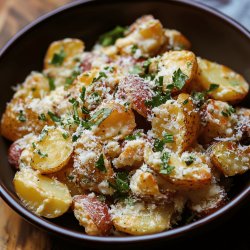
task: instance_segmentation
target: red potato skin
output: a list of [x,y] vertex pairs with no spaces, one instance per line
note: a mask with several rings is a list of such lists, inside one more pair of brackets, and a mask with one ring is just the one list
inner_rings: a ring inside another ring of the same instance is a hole
[[126,100],[130,102],[132,106],[132,108],[145,118],[152,113],[150,108],[146,106],[145,102],[151,100],[153,96],[153,94],[151,90],[147,84],[143,79],[137,76],[133,75],[125,77],[120,83],[116,94],[116,95],[119,99]]
[[90,217],[97,227],[102,233],[104,235],[108,235],[113,225],[111,219],[108,209],[108,207],[105,203],[101,201],[96,197],[90,197],[87,195],[78,195],[73,197],[73,205],[74,203],[75,202],[80,203],[83,207],[88,213]]
[[13,142],[10,147],[8,151],[8,160],[9,164],[13,166],[14,167],[18,170],[19,168],[19,161],[21,154],[23,150],[18,142]]

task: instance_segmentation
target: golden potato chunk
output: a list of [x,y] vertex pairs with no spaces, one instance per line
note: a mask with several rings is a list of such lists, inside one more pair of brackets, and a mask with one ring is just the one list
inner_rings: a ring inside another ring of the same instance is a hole
[[199,188],[211,182],[211,171],[206,162],[205,156],[200,153],[194,153],[184,152],[180,155],[166,151],[160,152],[154,152],[150,146],[146,146],[144,153],[145,163],[151,168],[158,173],[167,180],[177,186],[188,188]]
[[173,136],[173,141],[164,144],[169,148],[180,152],[184,150],[194,142],[197,138],[200,124],[200,118],[198,113],[195,109],[193,102],[189,95],[183,93],[178,96],[177,100],[169,100],[164,104],[158,107],[153,109],[153,113],[155,116],[152,120],[152,130],[155,137],[161,140],[164,140],[164,136],[169,135]]
[[92,116],[91,120],[96,124],[96,128],[94,128],[94,135],[101,137],[102,140],[107,140],[112,138],[117,139],[122,139],[126,136],[132,133],[132,132],[136,126],[134,114],[131,109],[127,109],[124,106],[113,101],[112,101],[101,104]]
[[72,199],[67,186],[63,184],[56,180],[51,179],[29,168],[23,168],[16,173],[13,181],[16,192],[19,197],[25,206],[30,210],[36,214],[48,218],[54,218],[60,216],[66,212],[69,208],[71,204]]
[[199,138],[200,141],[205,144],[209,143],[216,138],[221,138],[232,137],[237,120],[237,116],[235,113],[235,109],[227,103],[225,102],[210,99],[202,106],[201,113],[201,117],[202,123],[201,130]]
[[226,176],[232,176],[245,173],[246,171],[250,169],[250,146],[241,146],[241,145],[234,142],[226,141],[221,141],[223,142],[219,142],[212,146],[211,157],[212,163]]
[[53,42],[49,47],[46,54],[44,61],[44,67],[45,69],[63,66],[64,67],[68,68],[72,68],[76,65],[77,61],[76,60],[81,53],[83,52],[84,48],[84,44],[81,40],[77,39],[76,39],[67,38],[62,40]]
[[116,204],[111,206],[111,214],[112,220],[114,225],[117,230],[123,232],[133,235],[143,235],[157,233],[169,229],[171,225],[170,221],[173,213],[173,205],[156,205],[152,203],[145,203],[142,201],[137,201],[133,204],[127,204],[124,202],[120,202]]
[[124,147],[121,154],[120,154],[118,158],[114,159],[113,162],[114,167],[118,168],[131,167],[139,167],[142,165],[143,161],[143,155],[145,143],[146,142],[142,139],[135,139],[137,140],[128,141]]
[[153,73],[157,73],[157,76],[163,76],[163,90],[165,91],[171,88],[172,91],[175,92],[181,89],[185,89],[196,75],[197,71],[197,61],[194,53],[190,51],[183,50],[181,51],[170,51],[163,54],[159,59],[157,58],[153,59],[150,65],[149,70]]
[[188,202],[188,206],[195,214],[199,216],[203,216],[208,215],[214,212],[224,205],[227,199],[226,194],[224,188],[217,184],[213,183],[201,189],[192,191],[188,193],[189,200]]
[[155,56],[165,41],[164,30],[159,20],[155,19],[151,16],[144,16],[136,21],[135,24],[131,25],[128,35],[123,38],[117,39],[115,45],[122,54],[133,54],[136,56]]
[[238,102],[244,98],[248,94],[249,86],[245,79],[239,74],[238,74],[231,69],[223,65],[218,64],[198,57],[198,69],[199,67],[197,78],[198,81],[202,86],[205,90],[209,90],[211,84],[215,84],[219,85],[219,87],[208,93],[213,99],[227,102],[231,102],[233,103]]
[[38,170],[42,173],[52,173],[56,172],[60,170],[67,164],[70,159],[71,155],[73,151],[73,146],[71,136],[64,130],[60,128],[49,127],[45,127],[40,135],[37,140],[32,144],[33,148],[33,152],[30,164],[32,168]]

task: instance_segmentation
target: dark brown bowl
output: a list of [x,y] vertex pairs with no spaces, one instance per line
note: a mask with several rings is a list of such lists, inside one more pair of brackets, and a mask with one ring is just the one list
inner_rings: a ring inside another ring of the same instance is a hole
[[[91,1],[78,1],[62,7],[40,18],[29,25],[12,38],[0,52],[0,75],[2,90],[0,94],[0,114],[4,111],[6,104],[13,94],[11,87],[23,81],[26,75],[32,70],[41,70],[44,55],[48,46],[52,41],[68,37],[76,37],[85,41],[89,50],[100,34],[112,28],[117,24],[124,25],[130,24],[139,16],[150,13],[161,20],[164,26],[180,30],[191,40],[194,52],[198,55],[227,65],[243,75],[250,83],[250,33],[235,21],[210,8],[198,3],[186,1],[165,1],[161,0],[149,1],[144,0],[122,1],[114,1],[102,0],[101,2]],[[237,177],[230,202],[214,213],[191,224],[164,232],[145,236],[113,237],[101,237],[89,236],[83,233],[83,228],[79,227],[77,221],[73,219],[72,215],[67,214],[57,219],[50,220],[38,217],[25,208],[15,194],[12,182],[14,171],[7,162],[7,151],[9,144],[5,139],[0,138],[0,193],[3,199],[17,212],[28,221],[41,228],[64,237],[96,243],[132,243],[153,240],[168,239],[184,235],[206,228],[219,218],[223,218],[249,198],[250,191],[249,182],[249,174]],[[244,106],[249,106],[250,95],[244,102]]]

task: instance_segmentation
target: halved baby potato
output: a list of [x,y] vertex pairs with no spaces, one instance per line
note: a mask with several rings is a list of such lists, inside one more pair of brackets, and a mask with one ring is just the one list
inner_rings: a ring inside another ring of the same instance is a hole
[[112,138],[115,139],[122,139],[126,136],[132,133],[132,132],[136,126],[134,114],[132,110],[120,104],[112,101],[101,104],[96,110],[94,114],[95,114],[96,118],[93,118],[93,114],[91,120],[96,124],[96,128],[94,130],[94,135],[101,137],[102,140],[108,140]]
[[116,204],[111,206],[111,214],[112,220],[114,225],[117,230],[123,232],[133,235],[143,235],[156,233],[161,232],[170,228],[171,226],[171,219],[174,209],[172,204],[166,205],[156,205],[152,203],[146,203],[142,201],[137,201],[133,204],[126,204],[126,202],[119,202]]
[[201,130],[199,138],[200,141],[205,144],[209,143],[216,138],[221,138],[232,137],[237,120],[237,116],[235,113],[235,109],[231,106],[228,103],[216,100],[210,99],[202,106],[201,111],[201,117],[202,123]]
[[81,40],[77,39],[66,38],[66,39],[61,40],[51,43],[47,51],[44,61],[44,67],[45,69],[62,66],[68,68],[72,68],[76,65],[77,61],[75,59],[83,52],[84,48],[84,44]]
[[211,160],[214,165],[226,176],[232,176],[245,173],[246,171],[250,169],[250,146],[242,146],[239,144],[235,142],[227,141],[222,141],[217,143],[212,146],[211,156]]
[[60,170],[67,164],[70,159],[71,155],[73,151],[73,146],[71,136],[64,130],[60,128],[50,127],[45,127],[38,138],[33,144],[33,153],[31,159],[31,164],[30,162],[32,168],[38,170],[42,173],[52,173],[56,172]]
[[169,87],[169,86],[173,84],[173,79],[176,74],[176,77],[184,79],[184,86],[180,86],[178,90],[176,87],[171,90],[175,92],[183,88],[184,90],[196,75],[197,71],[197,62],[196,57],[193,52],[184,50],[180,51],[170,51],[163,54],[159,59],[157,58],[153,59],[150,65],[149,70],[153,73],[157,73],[157,76],[163,76],[163,90],[166,91]]
[[188,153],[190,152],[185,152],[180,155],[175,153],[166,151],[160,152],[153,152],[152,148],[148,144],[144,152],[144,158],[147,165],[162,176],[164,178],[178,187],[191,188],[199,188],[211,182],[212,175],[209,167],[203,154],[197,152]]
[[16,173],[13,181],[16,192],[19,197],[25,206],[30,210],[36,214],[48,218],[55,218],[65,213],[69,208],[71,204],[72,199],[67,186],[54,179],[52,179],[42,175],[37,171],[35,171],[30,168],[25,167]]
[[152,130],[155,137],[159,139],[163,139],[164,135],[168,134],[173,135],[173,142],[168,143],[164,144],[169,148],[181,152],[191,145],[196,139],[198,135],[200,124],[200,118],[198,113],[195,109],[193,102],[189,95],[183,93],[178,96],[177,100],[169,100],[164,104],[158,107],[153,109],[153,113],[155,116],[152,120]]
[[110,231],[112,227],[112,223],[111,218],[109,213],[109,209],[105,202],[101,201],[95,196],[92,194],[88,194],[90,195],[80,195],[74,196],[73,201],[73,208],[74,214],[77,220],[79,221],[80,225],[84,227],[87,234],[90,235],[107,235]]
[[249,86],[245,79],[239,74],[235,72],[231,69],[223,65],[218,64],[202,58],[197,58],[199,71],[198,69],[197,80],[202,86],[205,90],[209,90],[211,84],[218,84],[219,86],[218,88],[213,90],[208,93],[213,99],[233,103],[238,102],[244,98],[248,94]]

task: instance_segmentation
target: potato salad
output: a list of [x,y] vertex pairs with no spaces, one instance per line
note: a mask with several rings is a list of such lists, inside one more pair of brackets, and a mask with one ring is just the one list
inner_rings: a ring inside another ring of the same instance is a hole
[[105,236],[112,235],[120,236],[153,234],[186,224],[212,213],[227,203],[234,176],[243,174],[250,169],[250,109],[241,107],[239,103],[248,95],[249,85],[243,77],[228,67],[200,57],[192,52],[190,42],[180,31],[164,28],[161,22],[150,15],[143,16],[127,27],[116,26],[113,30],[101,35],[91,51],[85,51],[84,41],[74,38],[67,38],[51,43],[44,58],[44,69],[40,72],[31,72],[24,81],[15,88],[15,94],[7,106],[1,121],[1,135],[13,142],[8,151],[9,162],[16,170],[13,182],[16,193],[24,206],[35,214],[49,219],[61,216],[67,212],[72,214],[72,219],[82,227],[82,231],[89,235]]

